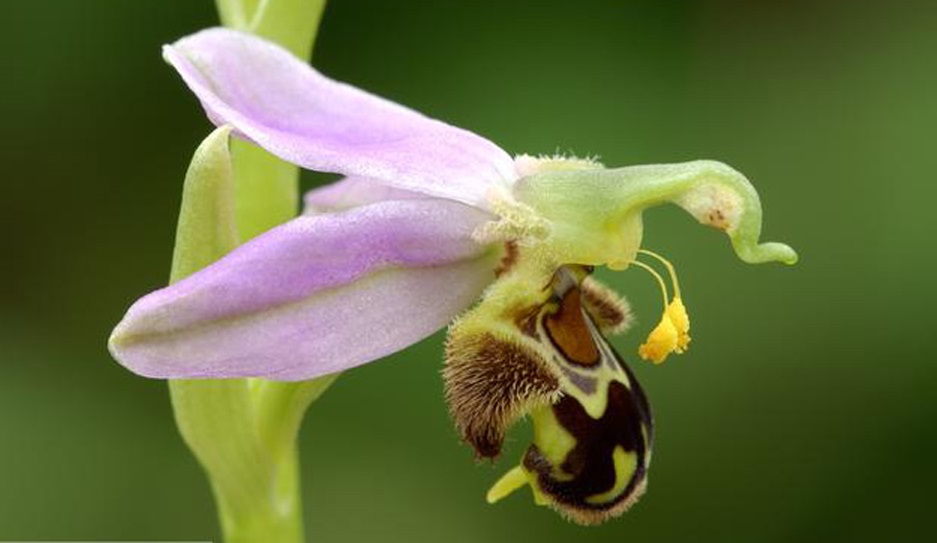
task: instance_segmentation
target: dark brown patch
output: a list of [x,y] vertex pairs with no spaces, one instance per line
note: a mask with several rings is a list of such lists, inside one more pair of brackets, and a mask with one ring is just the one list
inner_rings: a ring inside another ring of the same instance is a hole
[[559,381],[536,354],[519,344],[499,339],[489,333],[461,336],[452,332],[446,348],[446,366],[443,371],[446,388],[446,398],[457,429],[465,440],[472,445],[479,457],[494,458],[500,453],[507,426],[533,405],[551,403],[559,388]]
[[723,230],[727,229],[729,225],[724,213],[720,209],[716,208],[709,211],[707,215],[707,221],[708,225],[712,226],[718,229]]
[[600,362],[600,354],[594,342],[583,313],[579,288],[570,288],[563,296],[556,312],[544,315],[544,326],[553,344],[568,361],[583,366],[594,366]]
[[[591,418],[580,403],[573,396],[565,396],[552,407],[558,422],[575,438],[575,445],[558,469],[569,478],[556,479],[553,474],[555,468],[536,445],[531,445],[524,459],[524,467],[537,474],[539,487],[552,498],[552,502],[559,511],[573,520],[585,524],[595,524],[621,513],[633,503],[644,489],[647,457],[653,436],[651,418],[646,398],[630,371],[622,364],[628,373],[632,389],[617,381],[610,382],[608,389],[608,404],[602,417],[598,420]],[[586,499],[613,489],[617,477],[612,453],[618,446],[637,455],[637,466],[623,492],[603,503],[590,503]],[[649,442],[645,443],[642,426],[647,428]]]

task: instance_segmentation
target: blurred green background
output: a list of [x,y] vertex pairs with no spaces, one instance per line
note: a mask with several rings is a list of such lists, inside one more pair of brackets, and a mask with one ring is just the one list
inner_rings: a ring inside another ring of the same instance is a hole
[[[674,258],[695,326],[692,352],[656,368],[637,361],[635,348],[659,316],[655,285],[636,272],[601,275],[631,299],[642,320],[632,335],[614,340],[640,377],[655,410],[658,432],[648,495],[625,517],[597,528],[579,528],[532,504],[526,491],[492,507],[482,500],[487,487],[525,450],[530,429],[520,424],[498,466],[476,465],[450,426],[441,393],[441,335],[379,363],[348,372],[312,410],[302,432],[306,521],[311,541],[581,542],[628,541],[866,541],[922,539],[933,532],[931,514],[937,477],[937,367],[925,347],[934,333],[934,216],[937,114],[937,2],[569,1],[404,2],[332,0],[325,15],[313,63],[327,73],[487,136],[511,152],[599,154],[609,166],[715,157],[746,172],[760,190],[766,211],[765,237],[792,243],[803,256],[799,266],[745,266],[735,259],[725,239],[674,208],[652,210],[646,218],[646,245]],[[135,298],[167,281],[181,181],[192,151],[210,128],[195,100],[159,57],[159,46],[217,21],[210,0],[4,2],[0,51],[0,230],[5,234],[0,280],[0,539],[218,539],[215,514],[207,483],[173,427],[165,383],[136,377],[113,362],[105,350],[106,335]]]

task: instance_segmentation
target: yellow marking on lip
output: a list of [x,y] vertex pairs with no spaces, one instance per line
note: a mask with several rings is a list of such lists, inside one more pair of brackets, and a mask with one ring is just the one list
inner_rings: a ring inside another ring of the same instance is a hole
[[587,497],[585,501],[590,504],[598,505],[613,502],[622,495],[632,478],[637,468],[637,454],[634,452],[626,452],[623,447],[617,446],[614,450],[612,456],[616,475],[616,479],[615,483],[611,489],[605,492]]

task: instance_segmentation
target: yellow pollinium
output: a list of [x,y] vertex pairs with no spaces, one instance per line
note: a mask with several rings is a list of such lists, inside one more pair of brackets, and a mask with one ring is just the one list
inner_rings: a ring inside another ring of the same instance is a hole
[[657,364],[662,363],[670,353],[674,352],[680,354],[686,350],[691,339],[689,335],[689,318],[685,307],[680,298],[676,298],[667,306],[659,324],[650,333],[645,343],[640,346],[638,352],[642,359],[651,361]]
[[660,261],[667,267],[674,288],[674,296],[671,301],[663,278],[653,268],[639,261],[634,261],[635,264],[651,273],[659,283],[664,301],[664,310],[659,324],[652,330],[644,344],[639,347],[638,353],[641,358],[659,364],[666,360],[670,353],[681,354],[686,351],[691,340],[689,333],[690,325],[689,316],[680,294],[679,284],[672,263],[657,254],[643,249],[638,252],[648,255]]
[[670,353],[676,351],[678,343],[678,333],[672,321],[665,313],[660,322],[652,331],[649,335],[645,343],[640,346],[638,350],[639,356],[645,360],[649,360],[657,364],[662,363]]
[[676,296],[668,306],[665,313],[672,323],[678,335],[677,340],[677,346],[674,352],[682,353],[687,349],[691,339],[689,335],[690,322],[687,311],[680,297]]

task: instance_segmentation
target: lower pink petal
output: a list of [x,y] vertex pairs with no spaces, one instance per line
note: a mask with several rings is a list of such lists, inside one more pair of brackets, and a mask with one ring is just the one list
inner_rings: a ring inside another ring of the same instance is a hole
[[151,377],[174,378],[259,376],[286,380],[305,379],[353,367],[395,352],[433,333],[473,302],[493,277],[494,255],[471,238],[475,228],[491,218],[488,214],[460,203],[437,199],[381,202],[338,213],[299,217],[248,242],[214,264],[170,286],[143,297],[131,307],[112,335],[110,346],[115,358],[134,372]]

